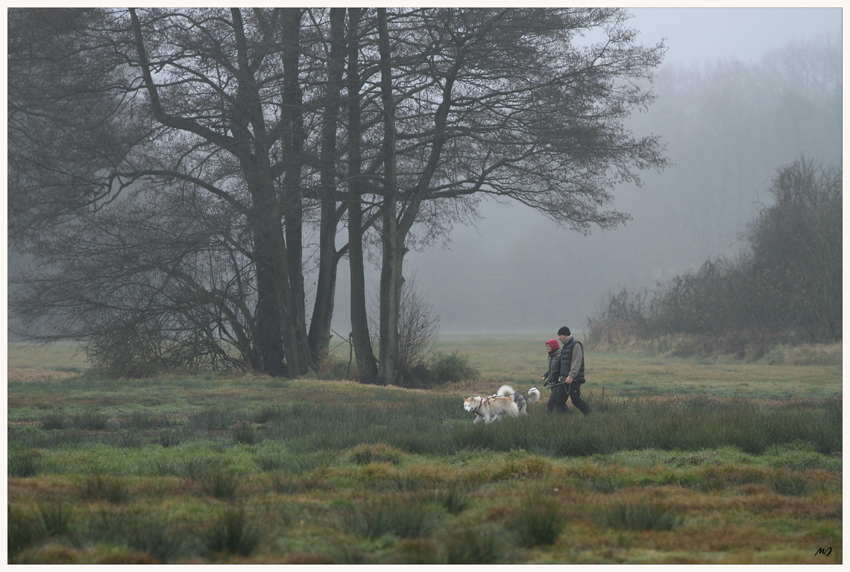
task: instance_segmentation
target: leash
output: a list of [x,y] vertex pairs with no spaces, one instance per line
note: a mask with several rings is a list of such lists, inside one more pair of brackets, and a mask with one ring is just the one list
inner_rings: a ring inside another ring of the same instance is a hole
[[544,386],[545,387],[550,388],[550,389],[556,386],[561,385],[571,385],[571,383],[568,384],[565,379],[565,381],[554,383],[549,384]]

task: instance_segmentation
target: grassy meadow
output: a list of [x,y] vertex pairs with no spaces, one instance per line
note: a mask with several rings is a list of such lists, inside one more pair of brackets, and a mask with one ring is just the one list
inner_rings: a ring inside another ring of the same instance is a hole
[[[492,394],[504,382],[522,391],[537,383],[546,363],[543,336],[444,336],[435,351],[449,354],[459,350],[479,372],[479,378],[425,390],[360,385],[352,382],[226,374],[172,374],[143,379],[107,379],[85,372],[85,362],[66,345],[41,348],[9,344],[7,488],[9,563],[504,563],[762,563],[842,563],[842,380],[840,363],[809,365],[684,360],[586,352],[588,381],[581,391],[595,412],[590,416],[547,417],[544,403],[529,405],[529,416],[483,426],[462,411],[462,397]],[[347,347],[336,347],[337,357],[348,355]]]

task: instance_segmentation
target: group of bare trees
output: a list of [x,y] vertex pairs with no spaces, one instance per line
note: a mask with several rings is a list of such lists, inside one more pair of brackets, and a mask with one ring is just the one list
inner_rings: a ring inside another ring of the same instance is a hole
[[[491,195],[516,200],[575,230],[619,225],[628,215],[609,209],[612,188],[619,182],[636,181],[638,170],[665,165],[656,136],[634,137],[622,122],[654,99],[646,86],[663,57],[664,46],[639,47],[620,9],[283,9],[151,9],[19,9],[9,10],[9,244],[32,260],[32,268],[13,277],[10,309],[15,331],[32,339],[72,339],[85,342],[93,359],[106,366],[232,365],[278,375],[301,376],[328,351],[338,265],[347,258],[351,277],[351,337],[362,382],[393,382],[405,253],[417,241],[431,241],[453,223],[473,215],[480,196]],[[374,347],[367,317],[364,265],[371,259],[381,267],[378,348]],[[306,275],[316,275],[310,314]],[[595,43],[582,38],[593,31],[603,33]]]

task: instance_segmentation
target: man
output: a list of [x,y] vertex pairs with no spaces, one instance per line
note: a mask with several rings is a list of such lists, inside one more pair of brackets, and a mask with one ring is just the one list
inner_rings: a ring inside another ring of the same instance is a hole
[[561,343],[560,369],[559,382],[552,389],[552,394],[547,405],[547,412],[569,413],[566,403],[568,396],[576,408],[586,415],[592,411],[588,404],[581,398],[580,391],[581,386],[585,381],[585,365],[583,353],[583,345],[572,336],[569,328],[565,326],[558,329],[558,337]]

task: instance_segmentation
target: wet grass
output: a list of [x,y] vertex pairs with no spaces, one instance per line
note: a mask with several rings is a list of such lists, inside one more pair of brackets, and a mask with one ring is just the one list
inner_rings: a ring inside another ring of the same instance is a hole
[[[260,376],[172,375],[140,380],[105,379],[85,374],[63,381],[8,383],[8,561],[24,563],[335,563],[339,564],[552,563],[840,563],[842,530],[842,412],[840,380],[817,398],[776,399],[769,379],[762,380],[768,395],[740,395],[733,390],[748,370],[731,371],[718,364],[712,392],[640,392],[638,383],[632,396],[597,389],[583,392],[595,410],[592,416],[547,417],[544,403],[529,406],[529,416],[482,426],[463,413],[460,400],[478,386],[490,394],[507,379],[522,389],[518,371],[424,392],[319,380],[275,380]],[[633,360],[631,370],[648,377],[673,369],[696,379],[709,365]],[[790,383],[797,373],[782,366],[769,374]],[[598,363],[629,365],[627,357],[594,357]]]

